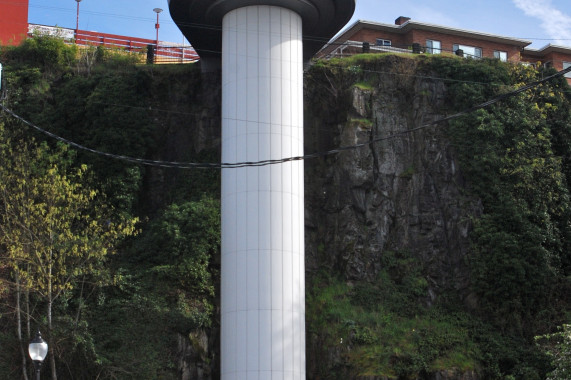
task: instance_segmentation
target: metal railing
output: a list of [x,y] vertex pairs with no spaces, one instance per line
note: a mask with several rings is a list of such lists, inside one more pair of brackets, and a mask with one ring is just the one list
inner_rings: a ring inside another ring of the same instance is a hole
[[127,52],[143,54],[152,49],[153,63],[187,63],[196,62],[200,58],[192,46],[159,41],[148,39],[88,31],[54,27],[30,24],[29,29],[29,36],[40,35],[50,35],[64,39],[68,43],[73,43],[79,46],[85,46],[102,47],[106,49],[119,49]]
[[348,40],[338,46],[328,54],[327,53],[326,58],[345,57],[364,52],[364,46],[368,46],[369,52],[372,53],[412,53],[412,48],[406,48],[390,46],[366,45],[362,42]]

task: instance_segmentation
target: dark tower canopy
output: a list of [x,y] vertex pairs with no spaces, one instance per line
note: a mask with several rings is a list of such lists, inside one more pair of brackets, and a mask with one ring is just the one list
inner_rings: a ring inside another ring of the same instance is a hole
[[169,9],[172,18],[184,35],[191,43],[202,59],[209,66],[219,66],[221,61],[222,39],[222,20],[224,15],[237,8],[254,5],[264,5],[277,6],[295,11],[303,18],[303,47],[304,60],[307,61],[349,21],[354,12],[356,0],[169,0]]

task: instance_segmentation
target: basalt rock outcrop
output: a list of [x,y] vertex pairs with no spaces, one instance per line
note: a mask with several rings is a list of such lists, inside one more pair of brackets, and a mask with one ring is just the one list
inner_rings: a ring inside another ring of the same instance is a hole
[[[310,273],[321,268],[330,268],[344,274],[347,280],[372,280],[381,268],[381,258],[386,251],[405,251],[422,262],[426,270],[429,290],[425,300],[429,303],[444,289],[456,289],[469,301],[469,274],[465,259],[469,243],[468,234],[472,226],[471,217],[481,213],[482,207],[479,200],[465,195],[465,183],[452,147],[445,135],[445,123],[430,124],[446,116],[440,111],[445,109],[446,87],[441,81],[413,76],[415,61],[400,57],[392,57],[381,72],[372,74],[370,83],[353,83],[348,77],[322,78],[320,86],[308,86],[306,97],[306,152],[325,151],[339,147],[362,145],[357,148],[306,161],[306,255],[307,269]],[[405,74],[397,74],[396,67],[409,66]]]

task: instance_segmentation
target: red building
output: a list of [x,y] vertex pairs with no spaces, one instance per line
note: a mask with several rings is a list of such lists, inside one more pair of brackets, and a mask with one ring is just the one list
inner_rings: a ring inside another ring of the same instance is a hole
[[28,0],[10,0],[1,4],[0,19],[0,45],[16,45],[26,38],[28,31]]
[[[571,64],[571,48],[549,44],[540,49],[532,49],[528,48],[521,52],[521,61],[533,63],[539,62],[548,67],[552,67],[559,71],[568,68]],[[571,73],[565,75],[571,85]]]
[[[358,20],[326,45],[316,56],[322,58],[345,56],[364,52],[388,52],[438,54],[454,54],[477,59],[482,58],[493,58],[508,62],[546,65],[559,71],[571,66],[571,47],[566,47],[549,45],[539,50],[527,48],[532,42],[526,40],[418,22],[406,17],[400,17],[395,20],[395,25]],[[565,76],[571,85],[571,73]]]

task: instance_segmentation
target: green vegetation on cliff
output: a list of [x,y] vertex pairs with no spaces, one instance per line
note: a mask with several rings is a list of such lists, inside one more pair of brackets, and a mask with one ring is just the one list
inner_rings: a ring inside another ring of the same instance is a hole
[[[308,323],[310,353],[316,357],[314,371],[322,378],[355,378],[359,376],[406,379],[429,378],[438,372],[454,378],[470,373],[489,379],[543,379],[551,368],[543,350],[535,345],[533,336],[551,331],[570,321],[571,281],[569,171],[571,116],[570,88],[562,77],[486,108],[428,128],[428,132],[401,133],[407,129],[416,129],[425,115],[440,115],[436,119],[465,110],[553,73],[491,60],[465,60],[452,57],[423,56],[363,55],[345,59],[320,62],[313,66],[308,75],[310,98],[310,120],[325,120],[333,137],[312,137],[312,142],[321,149],[340,143],[355,112],[374,120],[370,138],[387,128],[396,133],[394,139],[410,145],[409,135],[424,133],[420,138],[445,140],[458,161],[462,176],[455,179],[454,186],[460,186],[464,197],[480,199],[482,211],[470,215],[470,246],[463,260],[469,279],[469,288],[453,281],[434,286],[431,252],[380,252],[380,265],[366,273],[368,278],[356,282],[354,275],[339,269],[309,276]],[[416,181],[435,167],[417,168],[412,165],[397,173],[401,180]],[[380,175],[378,158],[391,147],[382,143],[372,147],[371,180]],[[334,246],[321,245],[317,255],[335,256]],[[399,118],[405,121],[407,128],[386,127],[381,123],[399,123]],[[337,266],[353,254],[341,251]],[[333,102],[338,106],[323,111],[323,106]],[[437,297],[428,297],[431,289],[439,293]],[[361,234],[366,235],[368,226],[364,225]]]
[[[430,146],[436,158],[447,154],[458,167],[446,182],[462,190],[455,204],[465,208],[466,252],[446,251],[462,259],[442,264],[432,252],[405,248],[405,242],[384,241],[384,247],[354,238],[338,251],[325,237],[338,231],[320,231],[324,224],[308,227],[307,346],[308,379],[354,379],[367,376],[380,379],[455,378],[468,374],[484,379],[530,379],[556,378],[568,368],[569,348],[556,332],[558,327],[570,322],[571,269],[569,177],[571,173],[571,98],[569,86],[560,78],[491,106],[432,128],[418,138],[399,141],[395,147]],[[80,188],[91,189],[105,200],[104,207],[92,205],[88,216],[95,217],[100,209],[113,210],[108,222],[140,219],[137,236],[125,238],[109,247],[116,255],[95,256],[87,268],[77,265],[60,297],[53,301],[53,329],[48,337],[60,378],[139,379],[179,379],[182,373],[197,379],[218,379],[219,181],[218,171],[190,171],[140,166],[79,151],[73,154],[59,144],[2,113],[0,146],[9,147],[18,140],[44,152],[31,163],[69,170],[68,180]],[[193,65],[141,66],[126,55],[93,50],[80,51],[53,38],[34,38],[17,47],[0,49],[7,93],[4,104],[23,117],[71,141],[108,153],[159,160],[215,162],[219,160],[219,78],[205,78]],[[347,59],[317,62],[306,74],[306,136],[308,151],[334,148],[350,130],[360,135],[349,141],[400,132],[391,128],[404,119],[409,128],[466,109],[550,73],[490,60],[463,60],[451,57],[366,55]],[[18,273],[25,262],[16,262],[4,228],[0,258],[0,378],[17,378],[31,368],[22,351],[37,325],[47,336],[47,300]],[[353,193],[326,193],[310,184],[348,180],[323,173],[351,159],[343,154],[307,162],[308,200],[318,202],[329,214],[344,219],[348,210],[360,209],[366,186],[377,186],[381,173],[393,179],[395,187],[418,183],[429,169],[421,164],[427,157],[397,157],[407,162],[388,174],[381,157],[391,146],[377,144],[348,164],[364,178]],[[368,246],[365,274],[348,273],[350,254]],[[364,206],[362,226],[348,226],[371,236],[386,235]],[[0,150],[2,164],[26,160],[17,150]],[[408,224],[422,225],[424,237],[438,223],[428,218]],[[371,203],[378,209],[389,206],[386,198]],[[9,176],[8,171],[0,171],[2,185]],[[435,273],[435,267],[450,269],[450,273]],[[551,348],[551,357],[536,342]],[[394,230],[409,228],[394,222]],[[0,204],[2,216],[10,211]],[[402,217],[388,213],[387,220]],[[347,199],[352,207],[339,206]],[[447,152],[433,147],[448,146]]]
[[[13,187],[6,190],[4,199],[13,200],[31,198],[39,207],[63,190],[62,197],[93,219],[107,209],[102,227],[68,213],[74,231],[79,235],[72,245],[59,239],[71,256],[67,259],[59,258],[56,276],[66,281],[52,290],[58,294],[50,298],[27,273],[44,272],[42,257],[27,262],[25,254],[34,256],[38,249],[29,247],[16,228],[0,230],[0,378],[20,378],[33,369],[27,355],[27,344],[38,327],[48,342],[54,359],[46,371],[65,379],[177,379],[182,369],[181,360],[189,360],[204,373],[212,372],[215,364],[213,349],[217,325],[215,292],[218,281],[219,217],[218,172],[196,172],[144,167],[82,151],[69,153],[70,149],[3,113],[0,117],[0,148],[0,190],[4,189],[11,178],[25,184],[21,191]],[[199,124],[204,109],[215,108],[216,104],[201,105],[202,83],[199,72],[193,65],[165,67],[135,65],[137,60],[122,53],[105,52],[97,49],[82,51],[53,38],[34,38],[26,41],[22,46],[0,50],[6,96],[3,104],[25,118],[57,135],[90,148],[123,156],[185,161],[216,160],[217,148],[210,142],[201,144],[201,148],[172,146],[174,139],[189,141],[198,128],[185,131],[189,123]],[[111,235],[113,222],[123,220],[138,220],[138,236],[105,245],[98,243]],[[27,173],[32,180],[17,176],[11,168],[22,162],[33,167],[48,166],[48,173],[40,178],[38,170]],[[54,182],[44,180],[49,173],[65,175],[62,180],[70,182],[69,191]],[[0,203],[3,226],[13,213],[4,203]],[[97,194],[104,201],[103,205],[84,205]],[[204,345],[198,331],[212,336],[212,343]],[[40,155],[25,157],[20,145]],[[69,231],[65,228],[61,231],[39,231],[50,236]],[[183,80],[182,87],[174,78]]]

